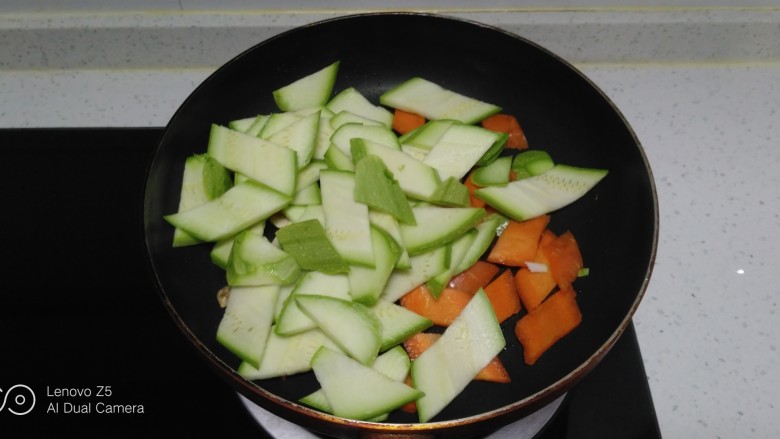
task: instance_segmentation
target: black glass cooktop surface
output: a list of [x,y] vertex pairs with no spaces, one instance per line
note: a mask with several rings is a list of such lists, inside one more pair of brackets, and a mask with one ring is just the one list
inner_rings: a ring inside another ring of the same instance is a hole
[[[9,437],[60,437],[70,432],[82,437],[137,437],[142,434],[171,434],[179,437],[200,436],[211,430],[221,437],[267,437],[270,433],[245,408],[236,394],[191,347],[167,313],[149,276],[142,239],[141,224],[142,192],[147,164],[164,130],[160,128],[91,128],[83,129],[0,129],[0,184],[4,197],[0,224],[4,233],[2,273],[3,291],[0,321],[0,431]],[[634,329],[632,324],[599,366],[567,394],[552,420],[537,434],[537,438],[659,438],[660,433]]]

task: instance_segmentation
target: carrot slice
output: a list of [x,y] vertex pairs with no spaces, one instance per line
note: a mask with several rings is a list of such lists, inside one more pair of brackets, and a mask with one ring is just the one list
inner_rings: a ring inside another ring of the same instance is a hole
[[580,324],[582,317],[576,301],[576,294],[574,289],[568,288],[556,292],[535,309],[527,314],[516,323],[515,333],[523,348],[524,362],[529,365],[533,365],[543,353]]
[[486,205],[485,201],[478,198],[474,195],[475,190],[479,188],[472,180],[473,170],[471,174],[470,172],[464,182],[464,185],[468,188],[470,201],[470,205],[473,207],[485,207]]
[[395,109],[392,124],[393,129],[400,134],[405,134],[425,124],[425,119],[423,116],[413,113],[398,109]]
[[[403,346],[412,361],[413,361],[437,340],[442,335],[437,333],[423,333],[421,332],[414,335],[403,342]],[[476,375],[474,379],[477,380],[504,383],[511,382],[511,378],[499,357],[494,357],[491,362]]]
[[521,310],[521,305],[520,298],[517,292],[514,279],[511,270],[507,269],[493,281],[484,288],[485,292],[493,307],[497,319],[500,324],[509,317],[517,313]]
[[497,265],[484,261],[480,260],[466,270],[452,278],[447,287],[455,289],[471,294],[476,293],[479,289],[487,286],[500,270]]
[[442,335],[438,333],[434,333],[420,332],[408,338],[403,342],[403,346],[407,353],[411,361],[413,361],[433,344]]
[[472,294],[450,288],[446,288],[442,291],[437,299],[432,296],[424,284],[404,295],[399,302],[402,306],[418,314],[431,320],[435,325],[444,326],[449,326],[452,322],[460,313],[472,298]]
[[485,381],[501,383],[507,383],[512,382],[508,372],[501,361],[499,357],[494,357],[488,365],[480,371],[474,379],[481,381]]
[[542,233],[536,254],[531,261],[547,265],[549,270],[542,272],[532,272],[526,268],[519,268],[515,274],[515,282],[518,294],[526,310],[530,312],[538,306],[552,291],[557,284],[549,268],[549,262],[545,255],[544,249],[546,245],[557,238],[553,232],[548,229]]
[[519,149],[528,149],[528,143],[523,130],[515,117],[507,114],[499,113],[500,114],[495,114],[483,120],[481,124],[485,128],[492,131],[507,133],[508,135],[508,139],[505,145],[506,148]]
[[549,269],[557,285],[562,289],[570,287],[572,283],[577,278],[579,270],[583,268],[583,259],[576,240],[573,234],[569,230],[559,236],[554,240],[546,244],[543,248],[545,255],[549,262]]
[[509,266],[519,267],[524,265],[526,261],[532,260],[536,254],[540,238],[543,232],[546,228],[550,220],[550,215],[543,215],[538,217],[521,222],[510,220],[488,255],[487,260],[491,262]]

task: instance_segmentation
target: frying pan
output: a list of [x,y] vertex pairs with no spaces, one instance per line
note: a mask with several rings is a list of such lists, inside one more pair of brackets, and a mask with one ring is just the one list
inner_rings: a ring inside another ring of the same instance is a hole
[[[652,174],[640,142],[618,109],[589,79],[564,60],[533,42],[484,24],[437,15],[399,12],[354,15],[331,19],[291,30],[262,42],[233,58],[199,85],[174,114],[149,165],[144,202],[144,232],[151,270],[163,303],[185,336],[216,372],[244,396],[274,414],[323,434],[342,437],[402,435],[465,437],[484,434],[534,412],[565,393],[599,363],[625,329],[644,295],[655,259],[658,231],[657,199]],[[384,423],[356,422],[324,414],[294,402],[318,387],[312,374],[253,382],[236,375],[239,360],[216,342],[214,334],[224,311],[216,305],[216,293],[225,283],[224,272],[210,263],[208,245],[172,249],[172,228],[161,217],[177,210],[184,159],[189,155],[205,152],[210,123],[226,124],[232,120],[278,111],[271,96],[271,91],[337,60],[341,61],[334,92],[353,86],[376,104],[381,93],[412,76],[422,76],[449,89],[496,104],[519,119],[532,148],[547,150],[556,162],[609,169],[609,175],[580,200],[552,214],[550,228],[558,234],[570,229],[577,238],[590,274],[575,281],[583,322],[531,366],[523,364],[521,347],[512,333],[517,316],[503,323],[508,347],[499,355],[512,376],[509,384],[474,382],[430,423],[417,424],[415,416],[397,410]]]

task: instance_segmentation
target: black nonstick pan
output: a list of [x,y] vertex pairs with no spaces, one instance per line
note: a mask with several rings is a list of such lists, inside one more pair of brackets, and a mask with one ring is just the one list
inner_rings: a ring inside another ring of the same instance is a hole
[[[383,435],[421,435],[466,437],[484,434],[523,417],[561,396],[599,363],[629,323],[647,288],[656,253],[658,230],[657,198],[651,172],[640,143],[629,125],[610,99],[572,65],[535,43],[487,25],[438,15],[399,12],[346,16],[303,26],[262,42],[238,55],[206,79],[185,101],[171,119],[150,164],[144,202],[144,230],[151,270],[164,304],[188,340],[214,368],[215,373],[256,404],[281,417],[323,434],[344,437]],[[521,122],[531,148],[546,149],[557,162],[609,169],[609,174],[586,197],[552,214],[550,229],[559,233],[570,229],[577,238],[590,274],[574,282],[584,321],[530,367],[523,362],[521,347],[512,333],[516,317],[503,323],[508,347],[499,355],[513,378],[510,384],[474,382],[430,423],[418,424],[415,416],[398,410],[383,423],[355,422],[328,415],[295,403],[318,386],[312,374],[253,382],[243,379],[235,371],[240,361],[215,340],[216,329],[224,311],[216,303],[216,293],[225,283],[224,272],[209,262],[210,245],[172,248],[172,229],[162,217],[177,210],[184,159],[191,154],[205,152],[210,125],[277,111],[271,91],[337,60],[341,61],[334,93],[353,86],[376,104],[381,93],[412,76],[421,76],[450,89],[498,105]],[[161,365],[160,373],[176,373],[176,364]]]

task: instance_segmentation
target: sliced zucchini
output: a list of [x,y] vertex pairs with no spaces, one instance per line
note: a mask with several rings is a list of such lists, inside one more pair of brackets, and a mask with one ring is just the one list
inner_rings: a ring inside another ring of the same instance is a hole
[[[410,367],[410,360],[408,355],[404,349],[400,346],[396,347],[378,356],[371,366],[371,368],[395,381],[401,382],[407,377]],[[324,412],[332,414],[332,409],[322,388],[318,390],[300,399],[299,402],[310,406]],[[387,418],[387,412],[368,419],[374,422],[380,422]]]
[[249,130],[249,129],[255,122],[259,116],[253,116],[255,117],[250,117],[233,120],[227,124],[228,128],[245,133]]
[[517,221],[523,221],[553,212],[574,202],[590,191],[593,187],[607,175],[607,170],[600,169],[576,167],[562,164],[558,164],[542,174],[519,180],[514,181],[504,186],[495,186],[476,189],[474,193],[476,197],[481,199],[500,212]]
[[485,215],[485,209],[474,207],[445,207],[428,205],[413,207],[414,216],[417,220],[417,224],[413,225],[401,224],[400,229],[404,244],[410,255],[416,255],[451,242],[460,237],[478,223]]
[[[188,210],[206,203],[220,196],[233,185],[229,171],[216,161],[206,154],[197,154],[189,157],[185,160],[178,210],[179,212]],[[173,239],[173,247],[179,247],[197,244],[202,242],[181,229],[175,228]]]
[[255,137],[259,136],[260,133],[269,119],[271,115],[258,115],[250,126],[243,131],[245,134],[250,135]]
[[494,132],[478,126],[462,124],[452,124],[428,153],[423,162],[437,170],[441,179],[452,177],[460,181],[467,174],[494,145],[499,144],[499,148],[507,138],[500,133]]
[[355,183],[354,174],[342,171],[324,170],[320,172],[320,180],[326,233],[331,242],[343,259],[352,265],[374,266],[374,256],[371,238],[369,215],[367,205],[354,201]]
[[425,394],[417,402],[419,421],[424,423],[429,421],[461,393],[480,371],[501,352],[506,343],[492,306],[484,291],[480,289],[437,341],[412,362],[411,374],[414,386]]
[[433,325],[431,320],[405,308],[397,304],[385,301],[380,301],[370,307],[371,312],[379,319],[382,328],[381,333],[382,344],[380,350],[382,352],[392,349],[413,335],[426,329]]
[[349,281],[351,295],[353,300],[369,306],[376,303],[397,263],[401,250],[391,236],[378,227],[371,226],[371,236],[375,260],[375,267],[367,267],[354,265],[349,268],[347,276]]
[[396,268],[403,269],[410,268],[409,260],[409,256],[401,238],[400,230],[400,226],[397,220],[387,213],[369,209],[369,220],[372,226],[378,227],[388,234],[395,242],[400,251],[400,255],[396,264]]
[[226,269],[226,277],[229,286],[237,286],[287,285],[296,281],[301,276],[301,268],[293,257],[272,243],[264,236],[260,236],[249,230],[244,230],[235,237]]
[[310,271],[303,274],[290,293],[289,298],[279,311],[275,330],[278,335],[288,336],[316,328],[316,323],[298,307],[295,297],[306,295],[313,295],[328,296],[346,300],[351,300],[348,280],[345,274],[327,274],[314,271]]
[[478,234],[477,230],[473,228],[467,232],[452,243],[450,262],[448,268],[426,282],[426,286],[429,292],[434,298],[438,298],[441,293],[447,286],[452,278],[456,273],[465,256],[473,245]]
[[[210,258],[213,263],[224,270],[227,266],[235,237],[233,236],[216,242],[213,246],[210,252]],[[260,236],[264,236],[266,220],[263,220],[254,225],[251,226],[246,229]]]
[[330,125],[334,132],[346,125],[356,125],[373,126],[386,127],[380,122],[369,118],[346,110],[340,111],[330,118]]
[[355,182],[356,186],[354,195],[355,201],[365,204],[372,209],[381,211],[389,214],[395,218],[401,223],[415,225],[416,221],[409,202],[399,184],[380,157],[373,155],[367,155],[355,163]]
[[326,104],[330,98],[337,75],[340,61],[336,61],[331,64],[315,72],[309,74],[273,91],[272,95],[277,106],[283,111],[293,111],[316,106],[322,106]]
[[255,367],[259,366],[273,322],[273,312],[279,292],[279,286],[263,286],[261,287],[232,287],[230,292],[225,310],[217,329],[216,340],[244,361]]
[[290,336],[281,336],[276,334],[273,327],[266,342],[265,352],[259,366],[255,367],[246,362],[242,361],[237,369],[237,373],[246,379],[257,380],[287,376],[311,371],[311,361],[318,350],[324,346],[331,350],[339,351],[340,349],[328,336],[318,329],[314,329]]
[[341,353],[322,347],[312,359],[312,368],[334,415],[350,419],[361,420],[371,419],[394,410],[403,405],[420,397],[422,393],[400,381],[395,380]]
[[317,327],[325,333],[347,354],[352,358],[365,365],[371,364],[378,354],[382,344],[381,335],[381,323],[373,313],[365,306],[351,301],[327,296],[309,295],[294,295],[294,299],[302,311],[316,323]]
[[483,219],[480,223],[475,226],[477,233],[472,244],[468,249],[461,261],[455,269],[453,275],[459,274],[472,266],[483,256],[495,239],[498,234],[498,230],[506,223],[507,218],[497,213],[491,213]]
[[328,238],[322,225],[316,218],[292,223],[277,230],[276,236],[283,250],[293,257],[302,269],[321,272],[328,274],[345,273],[349,271],[349,266],[341,257]]
[[512,169],[512,164],[513,158],[508,156],[498,158],[488,165],[483,167],[476,168],[472,174],[472,182],[476,185],[481,187],[492,186],[500,186],[509,183],[510,179],[510,173]]
[[288,125],[269,136],[266,139],[271,142],[278,145],[284,146],[296,152],[297,162],[297,166],[299,169],[304,167],[312,160],[319,133],[320,116],[319,112],[315,112],[300,119]]
[[434,204],[447,206],[460,207],[465,207],[470,205],[470,195],[468,187],[453,177],[450,177],[441,182],[441,183],[430,201]]
[[379,300],[390,302],[395,302],[413,289],[423,284],[448,268],[450,259],[451,249],[449,245],[444,245],[414,256],[410,257],[410,269],[396,269],[391,275]]
[[512,161],[511,168],[515,173],[518,180],[532,176],[539,175],[553,168],[555,164],[548,152],[541,150],[527,150],[515,155]]
[[264,184],[281,193],[290,196],[294,195],[297,170],[297,157],[295,152],[288,148],[221,126],[213,124],[210,133],[208,148],[208,154],[227,168],[246,177]]
[[425,201],[431,200],[438,188],[441,181],[436,170],[430,166],[415,159],[402,151],[365,139],[352,139],[351,144],[352,158],[356,159],[368,155],[375,155],[381,158],[385,165],[398,182],[401,188],[408,197]]
[[403,146],[410,146],[426,153],[431,150],[436,143],[438,143],[444,134],[455,121],[451,120],[429,120],[428,122],[414,130],[401,136],[399,140]]
[[368,125],[356,123],[347,123],[336,129],[329,141],[339,148],[347,156],[351,157],[351,139],[356,138],[366,139],[396,149],[402,149],[398,138],[392,130],[382,125]]
[[501,111],[501,107],[472,98],[445,88],[431,81],[418,77],[413,77],[394,87],[381,95],[379,100],[380,104],[390,107],[412,112],[423,116],[430,120],[441,119],[455,120],[467,124],[472,124],[480,121],[491,115]]
[[373,104],[354,87],[349,87],[340,92],[330,100],[326,106],[332,112],[337,115],[342,111],[346,111],[380,123],[389,128],[392,126],[393,114],[389,111],[381,106]]
[[291,198],[271,189],[264,185],[250,180],[234,186],[219,197],[197,207],[181,212],[164,216],[164,219],[174,226],[203,241],[214,242],[233,236],[244,229],[267,218],[284,207],[290,202]]

